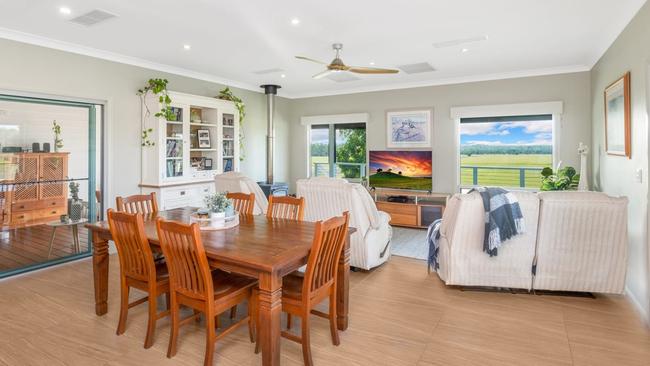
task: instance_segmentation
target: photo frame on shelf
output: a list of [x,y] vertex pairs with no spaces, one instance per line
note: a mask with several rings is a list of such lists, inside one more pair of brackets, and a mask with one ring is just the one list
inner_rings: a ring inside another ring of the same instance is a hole
[[202,110],[199,108],[190,108],[190,122],[193,123],[202,123]]
[[203,158],[203,170],[213,170],[213,159],[211,158]]
[[630,72],[627,73],[608,86],[604,92],[605,130],[605,141],[607,155],[625,156],[631,159],[631,112],[630,89]]
[[387,148],[431,148],[432,114],[432,109],[421,108],[423,109],[394,110],[386,112],[387,143]]
[[198,139],[198,148],[203,149],[210,149],[211,147],[210,132],[208,129],[199,129],[198,131],[197,129]]

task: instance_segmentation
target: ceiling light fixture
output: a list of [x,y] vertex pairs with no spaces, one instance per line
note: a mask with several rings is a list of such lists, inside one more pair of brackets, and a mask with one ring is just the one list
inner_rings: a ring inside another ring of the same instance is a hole
[[376,64],[374,63],[376,62],[372,61],[368,63],[370,64],[369,65],[373,66]]
[[294,18],[291,19],[291,24],[294,26],[296,26],[300,24],[300,19],[294,17]]
[[60,7],[59,10],[60,13],[66,15],[70,15],[71,13],[71,9],[67,7]]
[[286,78],[286,75],[284,74],[279,75],[282,77],[280,78]]
[[191,49],[191,45],[187,44],[183,45],[183,47],[185,50],[189,50]]
[[462,53],[466,53],[470,50],[467,48],[462,48],[461,51]]

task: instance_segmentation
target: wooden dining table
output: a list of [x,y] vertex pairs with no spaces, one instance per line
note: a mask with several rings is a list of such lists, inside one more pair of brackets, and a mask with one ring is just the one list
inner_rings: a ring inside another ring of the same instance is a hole
[[[202,239],[210,266],[216,268],[256,278],[259,280],[259,299],[260,341],[263,365],[280,365],[280,345],[282,278],[306,264],[314,235],[315,223],[278,219],[270,219],[265,216],[240,216],[239,225],[226,230],[202,231]],[[109,264],[108,243],[112,238],[106,220],[85,225],[92,232],[95,311],[98,316],[106,314],[108,309],[108,284]],[[339,330],[344,331],[348,328],[349,258],[349,236],[340,257],[337,276],[337,325]],[[154,215],[145,216],[145,231],[150,244],[154,248],[159,246],[155,223],[155,217],[184,222],[190,222],[190,214],[197,209],[181,208],[165,211],[161,211]],[[354,232],[354,228],[350,228],[350,234]]]

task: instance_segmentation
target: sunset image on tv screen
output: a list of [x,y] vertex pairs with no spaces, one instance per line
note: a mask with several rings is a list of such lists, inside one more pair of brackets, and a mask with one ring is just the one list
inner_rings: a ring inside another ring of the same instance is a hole
[[432,188],[432,155],[431,151],[370,151],[369,156],[369,166],[370,170],[369,181],[369,185],[376,188],[380,187],[389,188],[423,190],[430,191]]

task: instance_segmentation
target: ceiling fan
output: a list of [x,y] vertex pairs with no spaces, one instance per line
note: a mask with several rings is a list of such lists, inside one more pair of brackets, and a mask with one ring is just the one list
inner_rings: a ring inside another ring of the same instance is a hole
[[346,66],[339,56],[341,50],[343,46],[341,43],[333,43],[332,48],[337,52],[335,57],[330,64],[302,56],[294,56],[298,59],[314,62],[319,64],[326,65],[326,70],[323,71],[313,76],[314,79],[320,79],[332,73],[346,71],[361,74],[394,74],[399,72],[399,70],[391,69],[368,67]]

